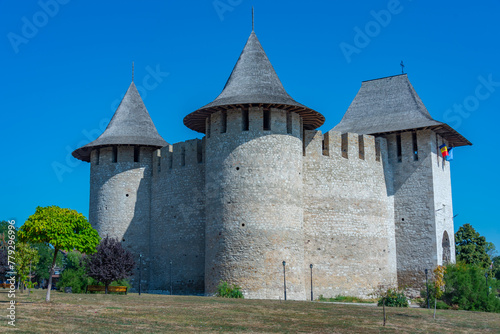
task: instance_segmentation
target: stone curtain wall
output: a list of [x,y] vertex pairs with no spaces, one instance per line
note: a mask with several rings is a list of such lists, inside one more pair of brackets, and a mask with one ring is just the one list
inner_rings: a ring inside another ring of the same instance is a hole
[[[147,288],[148,283],[147,274],[150,261],[149,255],[150,235],[150,220],[152,157],[152,148],[140,147],[139,162],[134,162],[134,146],[118,146],[116,150],[117,161],[113,163],[113,147],[108,147],[92,150],[91,158],[89,221],[98,232],[101,237],[109,236],[118,238],[122,243],[124,247],[133,252],[137,264],[139,260],[139,254],[143,254],[143,288]],[[131,281],[134,288],[138,287],[139,274],[137,270]]]
[[[203,140],[194,139],[165,147],[158,151],[153,159],[154,165],[151,214],[152,219],[151,240],[151,250],[152,260],[150,276],[150,292],[160,293],[187,294],[204,294],[205,266],[205,195],[203,153]],[[172,283],[172,291],[169,289]]]
[[[337,295],[348,295],[368,297],[381,285],[388,286],[396,284],[396,257],[394,223],[394,211],[392,194],[387,192],[384,164],[388,165],[385,140],[379,138],[377,144],[374,137],[330,131],[323,136],[321,131],[305,131],[304,184],[304,225],[305,265],[313,264],[313,288],[315,296],[333,297]],[[307,293],[310,291],[310,275],[306,276]]]
[[270,109],[270,130],[264,130],[264,110],[260,108],[248,108],[248,131],[245,125],[246,121],[245,110],[238,109],[212,114],[207,126],[206,151],[206,243],[205,294],[213,294],[221,280],[241,286],[246,298],[283,299],[283,268],[282,261],[286,261],[287,299],[305,300],[304,279],[303,211],[302,161],[303,151],[300,116],[277,109]]

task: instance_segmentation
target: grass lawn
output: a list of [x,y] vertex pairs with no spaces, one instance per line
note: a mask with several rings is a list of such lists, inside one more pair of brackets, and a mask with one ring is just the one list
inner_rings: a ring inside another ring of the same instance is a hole
[[445,310],[438,310],[436,321],[432,316],[432,310],[418,309],[387,308],[388,322],[386,326],[382,327],[382,308],[359,304],[343,305],[329,303],[262,300],[243,300],[186,296],[168,296],[144,294],[113,295],[95,294],[66,294],[59,292],[52,292],[52,303],[44,303],[45,291],[35,289],[28,298],[27,293],[16,293],[16,328],[7,324],[8,291],[0,288],[0,332],[17,331],[23,333],[166,333],[171,332],[194,333],[245,332],[260,333],[377,333],[381,332],[396,333],[500,333],[500,314]]

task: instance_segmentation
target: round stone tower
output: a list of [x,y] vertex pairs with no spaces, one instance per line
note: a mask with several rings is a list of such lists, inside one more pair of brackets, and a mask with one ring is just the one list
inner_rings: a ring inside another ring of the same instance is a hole
[[187,127],[206,134],[206,219],[205,242],[205,294],[213,294],[221,281],[239,285],[248,298],[277,299],[284,296],[284,271],[286,276],[287,299],[306,299],[303,228],[303,193],[302,170],[303,144],[302,137],[303,129],[314,129],[323,124],[324,116],[294,101],[285,91],[253,30],[221,94],[211,103],[185,117],[184,123]]
[[133,81],[103,134],[94,141],[76,150],[72,153],[74,157],[91,164],[90,181],[90,193],[89,220],[91,224],[98,232],[101,237],[109,236],[118,238],[124,246],[132,251],[138,262],[139,254],[143,254],[143,259],[147,265],[149,254],[151,184],[153,151],[167,145],[156,129]]

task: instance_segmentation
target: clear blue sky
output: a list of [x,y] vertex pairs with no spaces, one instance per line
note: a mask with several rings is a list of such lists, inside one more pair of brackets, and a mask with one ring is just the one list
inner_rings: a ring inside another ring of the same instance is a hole
[[[339,122],[363,81],[401,73],[400,61],[404,60],[409,78],[433,117],[450,124],[475,145],[456,149],[452,169],[455,228],[469,222],[500,249],[499,217],[497,213],[499,180],[498,173],[500,159],[497,150],[500,96],[499,34],[498,19],[500,5],[497,0],[458,1],[289,1],[236,0],[204,1],[152,1],[2,0],[0,4],[0,54],[3,82],[1,91],[1,184],[0,219],[16,219],[21,226],[37,206],[56,205],[75,209],[87,215],[89,198],[89,165],[71,157],[70,152],[100,135],[131,82],[131,63],[135,60],[135,81],[160,134],[171,144],[200,136],[182,125],[183,116],[211,101],[220,93],[251,31],[251,5],[256,6],[255,30],[288,93],[298,101],[326,115],[326,124],[320,129],[326,132]],[[355,47],[357,51],[346,56],[341,45]],[[460,111],[453,106],[466,104]],[[360,31],[367,35],[364,39],[358,36]]]

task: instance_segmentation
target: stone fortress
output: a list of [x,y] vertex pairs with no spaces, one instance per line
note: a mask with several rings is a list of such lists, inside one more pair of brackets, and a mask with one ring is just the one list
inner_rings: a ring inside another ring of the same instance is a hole
[[[203,139],[195,139],[170,145],[159,135],[133,81],[104,133],[96,140],[74,151],[72,156],[90,163],[90,205],[89,220],[102,236],[117,237],[138,258],[142,255],[142,290],[159,293],[213,295],[220,281],[240,285],[246,298],[283,299],[285,272],[287,299],[305,300],[310,296],[311,276],[315,296],[349,295],[367,297],[381,286],[420,287],[425,281],[424,270],[455,259],[450,163],[441,157],[439,146],[459,147],[472,144],[449,126],[432,118],[405,74],[362,82],[361,88],[339,124],[325,134],[316,129],[325,122],[321,114],[295,101],[286,93],[253,30],[221,94],[212,102],[186,116],[183,123],[190,129],[205,134]],[[132,285],[137,289],[139,276],[137,271]]]

